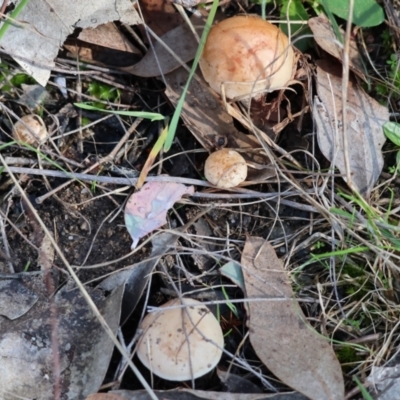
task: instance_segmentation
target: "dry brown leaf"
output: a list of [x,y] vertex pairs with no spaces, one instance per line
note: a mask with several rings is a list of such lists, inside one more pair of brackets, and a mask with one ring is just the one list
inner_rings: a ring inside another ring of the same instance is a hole
[[97,45],[116,50],[126,52],[137,54],[142,54],[121,32],[115,25],[114,23],[110,22],[109,23],[100,25],[95,28],[91,28],[83,29],[77,38],[85,42]]
[[[329,20],[325,15],[321,14],[320,16],[312,18],[307,22],[314,35],[314,39],[321,48],[341,62],[343,59],[343,51],[337,40],[331,24]],[[350,69],[366,82],[366,79],[362,62],[357,46],[357,44],[354,38],[350,38],[349,63]],[[341,31],[344,37],[344,32],[342,29]]]
[[[182,63],[186,63],[194,59],[199,44],[194,35],[191,27],[185,21],[180,25],[175,27],[159,37],[163,44],[155,40],[152,46],[140,62],[130,67],[125,68],[126,71],[138,76],[145,77],[154,77],[169,73],[182,66]],[[206,21],[206,16],[197,16],[195,13],[190,19],[192,25],[200,38]],[[177,57],[171,54],[165,47],[167,47],[174,52]],[[217,15],[215,20],[219,20]]]
[[381,366],[383,367],[372,366],[370,374],[365,384],[372,386],[370,393],[373,395],[375,400],[398,400],[400,397],[400,366],[398,362],[391,366]]
[[[157,41],[153,45],[142,59],[141,61],[131,67],[124,69],[128,72],[141,77],[154,77],[166,74],[178,68],[182,65],[164,46]],[[169,47],[180,59],[184,63],[188,62],[194,59],[198,44],[188,24],[184,23],[163,35],[161,39],[165,45]],[[192,17],[192,21],[200,35],[205,23],[202,18]]]
[[140,57],[138,54],[127,52],[122,52],[118,50],[112,49],[75,39],[67,39],[63,46],[64,49],[68,50],[67,56],[74,59],[79,58],[80,61],[89,63],[103,67],[111,67],[121,69],[126,68],[132,64],[132,59]]
[[87,62],[93,62],[97,61],[97,52],[94,50],[97,50],[97,46],[90,45],[83,42],[79,43],[75,40],[71,41],[67,40],[62,47],[68,51],[67,56],[70,58],[79,58],[80,61]]
[[[350,79],[348,86],[346,109],[346,135],[348,147],[348,155],[353,184],[362,195],[368,198],[373,187],[380,175],[383,165],[382,147],[386,140],[383,132],[382,125],[389,120],[389,114],[387,108],[381,105],[364,92],[362,88]],[[342,134],[342,90],[341,67],[327,60],[318,61],[316,84],[318,97],[315,96],[313,110],[316,123],[319,147],[326,158],[334,163],[344,176],[346,172],[344,145]]]
[[182,24],[183,23],[183,19],[174,7],[172,3],[164,0],[140,0],[139,2],[141,11],[143,15],[144,20],[147,26],[151,29],[159,36],[160,36],[168,32],[172,29]]
[[252,237],[246,241],[241,260],[245,282],[247,299],[266,299],[258,301],[248,301],[247,306],[250,341],[259,358],[274,374],[286,384],[313,400],[344,400],[344,384],[340,365],[327,339],[322,337],[309,326],[303,314],[294,297],[290,282],[281,262],[277,257],[272,246],[262,238]]

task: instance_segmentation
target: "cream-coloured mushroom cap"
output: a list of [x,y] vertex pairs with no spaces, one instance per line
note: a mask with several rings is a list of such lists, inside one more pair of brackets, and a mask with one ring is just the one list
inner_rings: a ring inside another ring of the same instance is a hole
[[[218,363],[221,357],[224,340],[221,328],[217,320],[210,310],[199,301],[185,297],[182,303],[188,307],[175,308],[148,314],[143,320],[139,327],[143,332],[138,344],[137,354],[141,362],[156,375],[164,379],[174,381],[183,381],[197,378],[204,375],[213,369]],[[182,304],[178,298],[167,302],[160,308],[165,308]]]
[[221,188],[231,188],[236,186],[245,181],[247,174],[247,165],[245,159],[236,151],[228,149],[222,149],[211,154],[207,159],[205,163],[204,171],[206,179],[212,184]]
[[214,90],[221,94],[221,84],[224,82],[225,96],[232,99],[241,96],[252,94],[256,95],[261,91],[283,88],[292,76],[294,61],[294,53],[287,36],[276,26],[256,16],[236,16],[224,20],[215,25],[211,29],[200,60],[200,67],[205,79]]
[[47,129],[41,117],[37,115],[33,114],[23,116],[20,120],[19,119],[13,127],[13,135],[14,139],[20,142],[26,143],[30,145],[34,145],[43,140],[47,137]]

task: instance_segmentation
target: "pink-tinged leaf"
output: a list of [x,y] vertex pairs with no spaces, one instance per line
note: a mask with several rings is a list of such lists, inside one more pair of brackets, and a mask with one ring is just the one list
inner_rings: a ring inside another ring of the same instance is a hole
[[194,194],[194,187],[171,182],[147,182],[141,189],[130,197],[125,208],[125,224],[133,240],[132,249],[134,249],[140,239],[149,233],[163,226],[166,222],[166,215],[169,209],[179,200],[185,195],[190,195]]

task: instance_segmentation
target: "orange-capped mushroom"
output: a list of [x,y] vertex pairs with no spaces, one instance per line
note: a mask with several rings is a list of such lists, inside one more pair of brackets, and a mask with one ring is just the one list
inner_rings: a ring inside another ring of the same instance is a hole
[[294,61],[294,53],[288,38],[279,28],[257,16],[236,16],[222,21],[215,25],[211,29],[200,60],[200,67],[205,79],[215,91],[221,94],[221,85],[223,84],[226,97],[231,99],[249,95],[253,98],[265,90],[270,91],[284,87],[292,77]]

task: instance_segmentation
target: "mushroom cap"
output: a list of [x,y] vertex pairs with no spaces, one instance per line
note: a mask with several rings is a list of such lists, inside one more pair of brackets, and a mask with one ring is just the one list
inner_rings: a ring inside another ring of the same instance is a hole
[[294,61],[294,53],[287,36],[276,26],[256,16],[237,16],[223,20],[215,25],[211,29],[200,60],[200,67],[204,77],[214,91],[221,94],[221,86],[223,82],[226,97],[232,99],[239,96],[243,96],[254,93],[254,97],[261,91],[282,88],[292,77]]
[[14,139],[20,142],[22,142],[30,145],[34,145],[43,140],[47,137],[48,132],[44,122],[41,117],[35,114],[30,114],[22,117],[15,124],[12,131]]
[[[183,381],[197,378],[204,375],[213,369],[218,363],[221,357],[224,342],[222,330],[217,320],[210,310],[199,301],[185,297],[182,301],[188,307],[170,309],[163,311],[148,314],[139,326],[144,332],[139,341],[137,349],[137,354],[141,362],[156,375],[164,379],[174,381]],[[164,308],[183,304],[177,299],[172,299],[160,307]]]
[[231,188],[236,186],[245,181],[247,174],[247,165],[245,159],[236,151],[228,149],[221,149],[211,154],[207,159],[205,163],[204,171],[206,179],[212,184],[221,188]]

